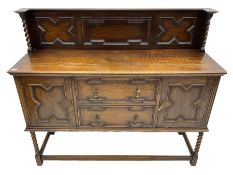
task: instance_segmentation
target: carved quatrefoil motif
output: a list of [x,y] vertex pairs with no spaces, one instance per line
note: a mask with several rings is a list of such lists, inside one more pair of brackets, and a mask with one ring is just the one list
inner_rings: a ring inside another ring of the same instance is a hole
[[194,29],[195,27],[196,17],[183,17],[179,19],[178,19],[174,17],[160,17],[159,20],[159,26],[158,26],[161,31],[157,36],[157,44],[162,45],[166,45],[177,44],[179,45],[184,44],[188,44],[188,45],[192,44],[193,34]]
[[56,18],[46,17],[36,17],[37,23],[37,27],[39,28],[40,32],[40,44],[47,44],[51,45],[55,44],[70,45],[75,45],[74,39],[75,35],[73,32],[74,28],[74,18],[72,17],[59,17],[55,19]]
[[184,86],[183,84],[171,84],[173,85],[169,85],[168,99],[164,102],[165,116],[165,121],[172,122],[173,122],[196,121],[198,113],[199,106],[201,101],[201,98],[203,93],[203,89],[204,85],[202,84],[192,84],[188,86]]
[[51,85],[47,86],[40,84],[35,84],[37,85],[31,84],[33,85],[29,85],[30,89],[31,98],[35,103],[34,112],[37,119],[41,122],[49,122],[49,120],[54,119],[57,121],[62,122],[68,122],[69,120],[69,113],[72,109],[72,102],[68,99],[67,99],[65,95],[64,86]]

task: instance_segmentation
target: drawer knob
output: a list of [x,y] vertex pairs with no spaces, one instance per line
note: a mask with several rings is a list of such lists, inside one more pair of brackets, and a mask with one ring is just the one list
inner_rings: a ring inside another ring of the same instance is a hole
[[90,99],[89,97],[89,101],[92,103],[102,103],[104,99],[99,97],[98,94],[98,88],[96,87],[92,89],[94,90],[92,91],[93,95]]
[[131,97],[130,96],[130,101],[133,103],[143,103],[145,98],[143,97],[142,97],[141,93],[141,89],[137,88],[136,89],[135,96]]

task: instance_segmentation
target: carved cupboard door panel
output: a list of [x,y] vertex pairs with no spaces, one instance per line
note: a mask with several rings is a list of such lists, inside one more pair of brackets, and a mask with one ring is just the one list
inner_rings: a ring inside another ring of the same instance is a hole
[[61,126],[67,127],[76,126],[75,117],[72,94],[72,83],[71,79],[62,78],[56,77],[22,77],[23,85],[23,90],[25,97],[29,114],[29,127],[38,126],[60,127]]
[[182,78],[175,78],[164,78],[162,82],[162,87],[161,98],[159,108],[158,126],[161,127],[206,127],[207,125],[209,114],[210,109],[213,103],[213,100],[211,100],[211,94],[213,93],[213,89],[217,86],[215,78],[198,77]]

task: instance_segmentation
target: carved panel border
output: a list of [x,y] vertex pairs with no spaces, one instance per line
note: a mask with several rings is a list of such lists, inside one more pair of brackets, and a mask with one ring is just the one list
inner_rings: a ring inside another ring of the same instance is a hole
[[[159,28],[161,32],[157,35],[156,40],[157,40],[156,43],[158,45],[169,45],[173,44],[184,45],[191,45],[193,40],[194,35],[193,33],[196,23],[196,21],[197,17],[182,17],[179,19],[178,19],[175,17],[159,17],[158,22],[158,28]],[[167,32],[166,28],[163,25],[163,20],[172,20],[173,24],[177,27],[186,19],[191,19],[193,22],[191,26],[187,29],[186,30],[189,36],[189,40],[187,41],[181,41],[175,36],[168,41],[165,42],[161,41],[160,42],[160,37]]]
[[207,89],[209,93],[208,94],[208,103],[207,103],[205,112],[202,119],[202,124],[203,126],[207,126],[209,119],[210,115],[213,105],[214,101],[217,91],[220,80],[220,77],[217,77],[213,78],[209,78],[208,80],[209,84],[208,89]]
[[[43,17],[36,17],[37,25],[37,26],[40,31],[40,44],[53,45],[59,43],[63,45],[75,45],[75,41],[74,43],[75,38],[75,34],[73,33],[74,27],[75,29],[74,22],[74,17]],[[44,19],[46,19],[52,22],[55,26],[59,24],[59,22],[63,19],[68,19],[70,20],[70,24],[69,28],[65,31],[62,32],[65,32],[72,37],[72,41],[64,41],[58,37],[55,37],[53,41],[49,42],[48,41],[44,41],[43,37],[44,37],[45,32],[47,32],[47,30],[41,25],[40,21]]]
[[[151,22],[152,18],[150,17],[97,17],[99,18],[91,17],[81,17],[82,23],[82,36],[84,45],[104,45],[102,46],[110,45],[125,45],[123,46],[132,45],[149,45],[150,31],[151,26]],[[93,24],[104,24],[106,20],[107,21],[127,21],[129,25],[130,24],[144,24],[146,21],[147,25],[147,29],[145,38],[132,39],[128,39],[124,42],[111,42],[107,41],[103,38],[97,39],[87,39],[86,34],[86,23]]]
[[[128,119],[121,124],[111,124],[111,119],[109,120],[105,120],[102,118],[101,111],[96,112],[96,113],[93,120],[89,120],[87,124],[82,124],[82,120],[86,117],[83,115],[82,114],[82,109],[85,109],[83,108],[79,108],[79,114],[80,118],[78,127],[83,128],[92,128],[94,127],[99,128],[97,127],[106,128],[148,128],[155,127],[156,125],[156,119],[155,108],[149,107],[145,107],[147,108],[146,110],[142,110],[144,113],[145,114],[151,113],[151,121],[148,123],[148,121],[144,121],[144,120],[139,117],[142,115],[138,115],[137,112],[138,111],[131,111],[128,107],[124,106],[126,107],[115,107],[117,108],[128,108],[128,110],[132,116],[127,118]],[[112,108],[113,110],[113,107],[109,107],[107,108]],[[121,115],[120,112],[119,115]]]
[[[35,106],[33,111],[37,120],[40,122],[44,123],[48,123],[51,120],[56,120],[56,122],[70,122],[69,111],[70,113],[71,108],[64,105],[65,101],[69,101],[66,94],[66,90],[64,85],[55,85],[51,84],[47,86],[46,86],[43,84],[29,84],[29,89],[32,100],[36,105]],[[51,91],[54,88],[62,88],[64,93],[64,97],[60,102],[59,100],[58,105],[66,110],[66,119],[59,119],[57,116],[53,114],[48,114],[50,115],[46,118],[48,119],[41,119],[39,116],[39,111],[38,111],[42,104],[41,103],[36,97],[33,88],[35,87],[39,87],[41,88],[47,92]]]
[[[76,84],[77,91],[76,95],[78,100],[79,105],[85,105],[93,103],[94,104],[98,106],[99,105],[104,105],[109,106],[114,105],[114,103],[118,105],[133,104],[137,106],[140,106],[157,105],[159,92],[160,90],[161,83],[161,79],[157,78],[126,78],[119,78],[121,77],[114,78],[109,78],[105,77],[103,78],[89,78],[79,79],[75,80]],[[133,86],[135,90],[132,94],[128,94],[128,97],[127,95],[123,98],[119,99],[109,98],[109,96],[103,96],[99,95],[99,90],[101,86],[108,85],[112,83],[116,83],[118,81],[125,85]],[[87,100],[83,98],[79,98],[79,85],[80,81],[79,80],[85,81],[87,85],[91,86],[92,88],[92,96],[85,96],[89,99]],[[148,99],[148,96],[143,96],[143,91],[144,85],[146,85],[150,84],[153,91],[153,99]]]
[[[187,86],[186,86],[183,84],[169,84],[168,86],[167,97],[166,101],[163,103],[165,103],[164,110],[164,114],[163,123],[178,123],[187,122],[191,123],[196,122],[198,121],[199,109],[201,104],[201,100],[204,94],[204,92],[205,84],[191,84]],[[195,109],[194,119],[190,120],[185,119],[185,117],[181,115],[178,115],[176,118],[172,119],[167,119],[167,114],[170,107],[174,106],[174,102],[170,99],[170,87],[180,87],[186,92],[187,92],[194,87],[200,87],[201,89],[201,91],[197,100],[196,98],[192,103]]]

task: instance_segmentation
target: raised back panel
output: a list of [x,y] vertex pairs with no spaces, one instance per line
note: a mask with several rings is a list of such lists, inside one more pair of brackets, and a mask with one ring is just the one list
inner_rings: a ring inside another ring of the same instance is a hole
[[107,10],[92,10],[62,9],[58,10],[44,9],[22,9],[18,11],[23,20],[24,28],[28,45],[28,50],[31,51],[35,49],[54,48],[68,48],[83,49],[161,49],[159,48],[174,49],[187,48],[204,50],[206,40],[209,26],[210,19],[215,11],[210,9],[198,9],[190,10],[186,9],[176,10]]

